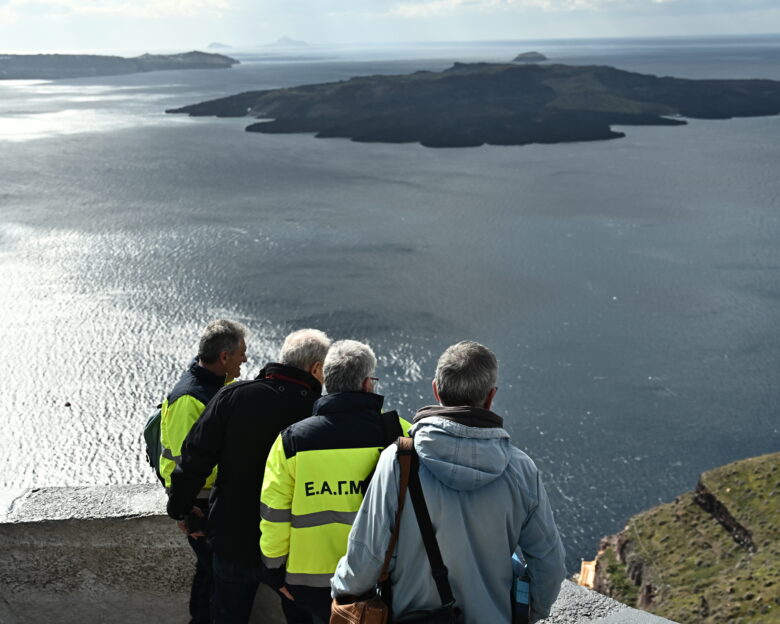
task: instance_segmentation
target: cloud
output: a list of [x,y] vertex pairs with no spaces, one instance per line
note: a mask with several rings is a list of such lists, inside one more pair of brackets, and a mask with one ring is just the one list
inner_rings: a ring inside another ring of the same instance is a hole
[[54,17],[95,15],[140,18],[189,17],[207,14],[220,14],[230,8],[230,0],[8,0],[0,9],[0,17],[11,20],[30,14]]
[[434,0],[429,2],[419,3],[403,2],[392,7],[385,15],[389,17],[414,18],[425,18],[443,15],[455,12],[465,4],[465,0]]
[[727,11],[731,12],[750,11],[775,8],[774,0],[601,0],[424,0],[420,1],[406,0],[392,5],[383,16],[409,19],[438,17],[473,10],[484,12],[495,12],[505,10],[534,10],[560,13],[578,11],[632,11],[641,12],[654,11],[662,6],[702,13],[712,10]]
[[[422,2],[402,2],[395,5],[387,12],[385,16],[408,18],[426,18],[452,14],[462,10],[473,9],[489,12],[508,9],[533,9],[549,11],[591,10],[616,5],[635,4],[635,2],[623,0],[426,0]],[[661,2],[669,0],[649,0],[653,2]]]

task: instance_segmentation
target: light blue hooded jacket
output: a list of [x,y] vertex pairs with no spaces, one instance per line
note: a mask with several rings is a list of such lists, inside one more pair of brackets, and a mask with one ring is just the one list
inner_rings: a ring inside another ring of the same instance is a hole
[[[420,461],[419,476],[457,606],[461,607],[467,624],[511,623],[510,595],[513,578],[511,558],[518,545],[525,560],[530,581],[531,619],[547,616],[565,576],[564,550],[540,476],[531,458],[512,445],[498,415],[479,408],[434,406],[420,409],[410,430]],[[399,466],[396,460],[396,445],[391,445],[383,453],[350,533],[347,554],[340,560],[331,583],[333,596],[359,596],[373,587],[378,577],[391,534],[398,501]],[[393,591],[393,611],[395,618],[416,610],[436,608],[441,605],[410,499],[407,493],[396,550],[390,568]]]

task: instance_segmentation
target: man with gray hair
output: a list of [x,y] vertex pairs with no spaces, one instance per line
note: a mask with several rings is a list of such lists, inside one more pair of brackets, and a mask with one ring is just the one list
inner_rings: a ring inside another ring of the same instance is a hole
[[376,358],[369,346],[353,340],[343,340],[333,344],[325,360],[323,373],[327,394],[315,403],[313,416],[285,429],[276,440],[267,460],[261,495],[260,543],[264,564],[275,571],[275,584],[299,606],[312,614],[314,621],[328,624],[330,611],[330,580],[339,558],[345,553],[350,526],[361,503],[381,450],[408,429],[408,423],[399,419],[396,412],[382,413],[384,397],[376,393],[378,380],[375,376]]
[[[514,575],[511,557],[516,551],[523,556],[530,579],[531,622],[547,616],[565,576],[564,551],[540,475],[531,458],[511,444],[501,417],[490,410],[497,391],[498,363],[492,351],[475,342],[465,341],[449,347],[439,359],[433,383],[433,394],[440,404],[419,409],[410,432],[419,462],[418,475],[456,605],[463,613],[465,624],[495,623],[510,624],[513,618],[510,596]],[[332,597],[361,596],[375,585],[389,542],[398,505],[399,466],[394,445],[382,453],[369,490],[352,527],[347,553],[340,561],[332,580]],[[415,515],[415,505],[405,504],[402,510],[398,544],[389,570],[392,587],[392,612],[397,619],[414,612],[432,611],[442,606]]]
[[[225,384],[240,376],[240,367],[246,360],[246,328],[241,324],[220,318],[212,322],[205,328],[199,342],[198,353],[162,404],[160,426],[162,452],[159,462],[160,475],[167,490],[171,488],[171,476],[177,464],[181,461],[182,445],[187,435],[210,401]],[[211,550],[204,540],[188,535],[188,540],[196,556],[196,568],[191,589],[189,608],[192,623],[198,624],[210,622],[211,566]],[[212,467],[200,485],[190,505],[196,515],[202,517],[208,510],[208,498],[216,477],[216,468]]]
[[[206,536],[213,549],[214,587],[212,621],[216,624],[248,622],[259,583],[265,581],[266,571],[262,563],[259,548],[259,502],[266,457],[278,433],[290,425],[311,415],[314,402],[322,394],[323,366],[331,342],[326,334],[316,329],[303,329],[291,333],[285,339],[279,354],[279,362],[267,364],[255,380],[231,384],[216,395],[188,435],[183,447],[180,463],[173,474],[167,510],[170,516],[180,522],[191,518],[193,502],[211,471],[219,464],[219,470],[211,497]],[[289,623],[310,623],[312,619],[284,597],[281,604]]]

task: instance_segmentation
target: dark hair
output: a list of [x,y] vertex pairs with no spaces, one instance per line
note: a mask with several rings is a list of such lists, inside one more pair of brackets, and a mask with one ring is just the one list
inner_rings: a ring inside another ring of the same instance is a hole
[[491,389],[496,386],[498,374],[498,364],[495,354],[489,349],[478,343],[471,341],[462,341],[448,348],[439,358],[435,376],[435,380],[440,401],[444,406],[457,406],[464,405],[481,407]]
[[225,351],[232,353],[238,349],[241,339],[245,339],[248,332],[246,328],[239,323],[223,319],[219,319],[210,323],[204,330],[199,343],[198,359],[206,364],[211,364],[217,361],[221,353]]

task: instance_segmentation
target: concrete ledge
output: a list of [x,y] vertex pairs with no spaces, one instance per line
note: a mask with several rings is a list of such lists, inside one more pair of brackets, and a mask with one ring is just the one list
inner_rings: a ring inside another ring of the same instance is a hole
[[561,587],[561,591],[549,617],[544,620],[545,624],[655,624],[672,623],[668,620],[640,610],[634,609],[603,595],[575,584],[569,581],[564,581]]
[[[7,624],[50,622],[81,624],[88,622],[146,623],[150,621],[186,622],[189,587],[194,567],[194,557],[182,535],[164,512],[166,496],[158,484],[107,487],[49,488],[28,491],[13,500],[6,510],[0,510],[0,622]],[[633,609],[566,581],[548,622],[558,624],[588,622],[652,624],[668,621]],[[284,622],[276,595],[261,584],[251,621],[275,624]]]
[[[105,487],[50,488],[27,491],[12,501],[8,508],[0,511],[0,621],[4,624],[29,624],[43,622],[70,624],[127,622],[143,624],[156,621],[175,623],[188,621],[189,592],[195,559],[182,534],[164,513],[166,497],[159,484]],[[276,595],[266,587],[260,587],[253,622],[284,623]]]

